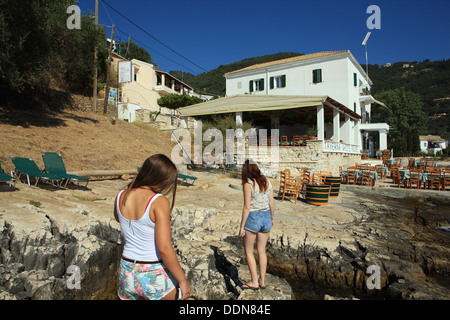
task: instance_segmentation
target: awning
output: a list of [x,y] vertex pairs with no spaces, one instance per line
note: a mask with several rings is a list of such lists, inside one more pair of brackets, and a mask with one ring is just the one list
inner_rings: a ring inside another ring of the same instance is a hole
[[221,98],[177,109],[181,116],[196,116],[216,114],[257,111],[270,111],[319,106],[327,102],[327,104],[337,108],[347,114],[357,119],[361,119],[361,116],[334,100],[327,96],[308,96],[286,95],[235,95],[227,97]]

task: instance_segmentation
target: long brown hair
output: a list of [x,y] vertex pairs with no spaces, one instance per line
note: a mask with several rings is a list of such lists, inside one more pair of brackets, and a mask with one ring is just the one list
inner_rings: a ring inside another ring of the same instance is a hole
[[177,186],[178,172],[174,163],[166,156],[162,154],[156,154],[151,156],[146,160],[136,176],[128,185],[123,195],[121,204],[124,205],[131,190],[137,188],[144,186],[148,187],[155,193],[167,194],[172,193],[172,200],[171,211],[174,206]]
[[259,187],[260,191],[266,191],[268,187],[268,183],[267,180],[264,175],[261,174],[260,170],[256,164],[254,163],[250,163],[250,161],[246,160],[242,168],[242,172],[241,176],[242,184],[243,185],[248,182],[248,180],[256,181]]

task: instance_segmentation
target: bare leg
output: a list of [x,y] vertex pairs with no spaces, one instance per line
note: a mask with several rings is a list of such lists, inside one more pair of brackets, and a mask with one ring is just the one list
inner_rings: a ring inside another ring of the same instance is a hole
[[261,232],[257,234],[256,243],[257,250],[259,258],[259,262],[260,278],[259,284],[261,287],[265,287],[265,279],[267,267],[267,263],[266,246],[268,240],[269,234],[269,232],[263,233]]
[[251,281],[246,285],[253,287],[258,287],[258,278],[256,262],[253,251],[254,251],[254,246],[257,234],[254,233],[247,230],[245,231],[244,242],[244,248],[246,256],[247,262],[251,276]]

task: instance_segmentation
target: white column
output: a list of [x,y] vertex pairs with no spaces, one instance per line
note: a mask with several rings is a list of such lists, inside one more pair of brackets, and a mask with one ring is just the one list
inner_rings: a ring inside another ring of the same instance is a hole
[[236,112],[236,126],[238,127],[242,127],[243,121],[243,116],[242,112]]
[[358,119],[355,124],[354,130],[354,134],[353,132],[355,139],[354,144],[357,145],[360,150],[364,149],[363,148],[362,143],[362,134],[360,131],[360,127],[361,119]]
[[319,106],[317,106],[317,136],[318,140],[324,140],[324,106],[323,104]]
[[353,144],[354,140],[354,137],[352,133],[352,124],[350,116],[346,115],[345,116],[344,131],[345,132],[344,134],[345,138],[344,142],[348,144]]
[[336,109],[333,108],[333,136],[332,140],[336,142],[338,142],[341,140],[340,135],[340,112]]
[[381,150],[383,150],[387,149],[387,134],[388,130],[379,130],[379,149]]

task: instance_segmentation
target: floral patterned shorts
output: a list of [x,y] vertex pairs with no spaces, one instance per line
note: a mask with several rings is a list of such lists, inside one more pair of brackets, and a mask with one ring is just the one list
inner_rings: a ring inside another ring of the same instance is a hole
[[145,264],[141,264],[127,261],[121,259],[119,275],[119,282],[118,295],[121,300],[160,300],[177,287],[178,281],[173,276],[163,263]]

